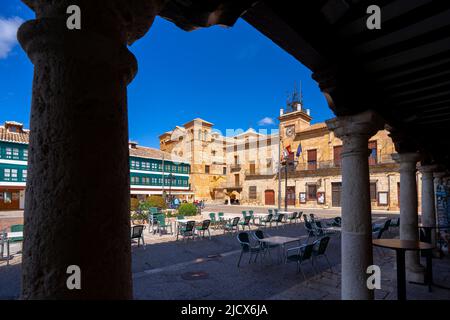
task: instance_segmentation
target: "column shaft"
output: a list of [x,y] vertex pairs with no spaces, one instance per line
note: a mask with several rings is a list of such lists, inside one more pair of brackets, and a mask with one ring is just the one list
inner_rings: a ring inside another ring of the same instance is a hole
[[358,115],[346,117],[340,117],[327,121],[328,128],[333,130],[335,135],[343,140],[342,165],[342,193],[341,197],[342,213],[342,237],[341,242],[342,284],[341,293],[342,299],[351,300],[366,300],[375,298],[373,292],[367,288],[367,267],[373,264],[372,245],[371,211],[369,181],[368,151],[368,139],[382,127],[383,122],[374,112],[369,111]]
[[[82,1],[82,30],[68,30],[66,26],[66,16],[67,1],[50,4],[46,1],[36,1],[33,8],[37,13],[37,19],[26,22],[19,30],[18,39],[34,65],[34,74],[31,110],[28,177],[26,195],[22,277],[22,298],[30,299],[132,299],[129,195],[129,170],[127,96],[126,88],[137,70],[136,60],[126,47],[126,30],[121,28],[123,20],[113,8],[120,1]],[[81,270],[81,290],[68,290],[66,283],[69,276],[66,272],[69,265],[77,265]]]
[[[428,226],[436,226],[435,196],[434,179],[433,175],[433,171],[438,167],[434,166],[421,166],[420,171],[422,174],[422,212],[421,221],[423,225]],[[433,244],[436,244],[436,231],[434,228],[431,233],[431,240]]]
[[[418,201],[416,175],[416,166],[417,162],[420,158],[417,153],[399,153],[392,156],[400,165],[400,239],[417,241],[419,240],[418,221]],[[408,251],[406,254],[406,260],[407,276],[410,280],[419,282],[424,280],[424,268],[420,264],[419,252]]]

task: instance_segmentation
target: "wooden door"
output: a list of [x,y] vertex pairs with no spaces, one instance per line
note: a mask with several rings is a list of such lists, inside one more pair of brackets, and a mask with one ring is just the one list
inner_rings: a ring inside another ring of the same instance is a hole
[[332,183],[332,206],[335,207],[340,207],[341,205],[341,197],[342,183],[340,182],[336,182],[338,183]]
[[265,190],[265,205],[275,205],[275,194],[274,190]]
[[287,187],[287,195],[286,193],[287,199],[287,204],[291,206],[294,206],[295,204],[296,193],[295,190],[295,186],[291,186]]

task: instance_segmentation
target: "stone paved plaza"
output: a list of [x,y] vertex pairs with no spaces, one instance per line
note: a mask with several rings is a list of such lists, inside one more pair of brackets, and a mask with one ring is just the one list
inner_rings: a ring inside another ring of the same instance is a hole
[[[316,265],[317,275],[309,262],[305,262],[303,269],[307,278],[305,282],[301,273],[297,273],[295,263],[277,264],[277,249],[272,250],[271,256],[267,255],[262,261],[258,258],[257,263],[248,264],[248,255],[244,255],[239,270],[237,266],[240,250],[235,234],[223,234],[223,231],[213,231],[211,239],[180,240],[176,241],[173,235],[154,235],[145,229],[146,246],[132,245],[134,299],[253,299],[257,300],[274,299],[291,300],[340,299],[340,239],[338,235],[333,236],[327,252],[333,268],[331,273],[327,266],[325,259],[320,259]],[[382,290],[376,290],[376,299],[396,299],[396,282],[395,259],[393,252],[386,250],[374,250],[375,263],[381,267],[382,275]],[[8,267],[5,262],[0,262],[0,299],[17,299],[20,293],[21,255],[16,255]],[[430,294],[426,287],[407,283],[407,298],[412,299],[450,299],[450,291],[434,288]],[[450,286],[450,258],[433,259],[435,283]],[[273,227],[265,229],[270,235],[278,235],[301,237],[302,244],[307,239],[302,222],[277,228]],[[236,215],[243,207],[224,208],[220,207],[206,207],[203,214],[206,217],[209,211],[221,211]],[[320,217],[327,218],[340,213],[331,211],[307,210]],[[388,213],[373,213],[373,220],[381,221],[391,215]],[[265,212],[265,208],[252,208],[257,212]],[[97,245],[101,245],[101,241],[95,239],[93,249]],[[19,245],[14,245],[13,252],[21,249]],[[394,231],[386,236],[396,236]]]

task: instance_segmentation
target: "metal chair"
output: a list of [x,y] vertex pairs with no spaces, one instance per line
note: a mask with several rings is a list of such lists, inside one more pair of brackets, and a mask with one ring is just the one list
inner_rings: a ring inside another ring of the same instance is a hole
[[167,232],[167,229],[170,228],[170,233],[173,234],[173,228],[171,223],[168,223],[167,225],[165,215],[162,214],[157,216],[157,231],[160,235],[161,237],[162,233],[161,231],[163,230]]
[[131,227],[131,240],[137,239],[138,243],[138,248],[140,245],[140,241],[142,241],[145,250],[145,243],[143,233],[143,231],[145,227],[144,225],[136,225]]
[[307,279],[301,267],[301,266],[304,261],[311,260],[312,270],[313,270],[315,274],[316,272],[313,265],[312,255],[314,244],[310,244],[306,245],[303,245],[298,247],[292,248],[287,249],[286,256],[286,262],[296,262],[297,264],[297,272],[301,271],[302,275],[306,281]]
[[203,233],[202,234],[203,239],[205,236],[205,232],[208,232],[209,238],[210,239],[211,239],[211,235],[209,229],[211,222],[211,220],[204,220],[201,226],[197,226],[196,228],[197,232],[197,236],[201,237],[199,233]]
[[237,232],[239,231],[238,226],[238,222],[239,224],[240,218],[238,217],[234,217],[231,223],[226,223],[224,226],[224,235],[227,231],[231,232],[235,231]]
[[264,225],[267,229],[267,225],[268,223],[271,228],[272,218],[273,220],[273,215],[274,214],[270,213],[264,218],[260,218],[260,225]]
[[280,213],[280,215],[279,213],[275,220],[272,221],[275,223],[276,223],[276,228],[278,228],[278,225],[281,223],[283,223],[283,219],[285,215]]
[[177,232],[177,238],[176,238],[178,241],[179,235],[183,236],[183,240],[187,237],[192,237],[192,238],[194,237],[195,221],[191,220],[193,221],[187,221],[186,224],[182,225],[179,226]]
[[246,228],[247,226],[250,231],[250,221],[252,217],[250,215],[246,215],[248,216],[245,216],[244,221],[240,222],[239,221],[239,225],[241,225],[243,230],[245,230],[245,226]]
[[253,246],[251,245],[249,236],[247,232],[241,232],[237,235],[237,239],[241,246],[241,251],[239,259],[237,264],[238,268],[240,267],[240,263],[243,255],[245,253],[250,253],[249,263],[251,262],[253,254],[256,254],[254,261],[255,263],[257,259],[259,254],[262,249],[261,249],[260,245]]
[[264,258],[267,252],[268,253],[272,260],[272,257],[270,251],[271,248],[275,248],[280,246],[277,244],[272,244],[261,241],[263,239],[267,237],[265,236],[271,236],[267,233],[262,232],[264,231],[257,229],[259,230],[255,230],[252,234],[252,236],[260,245],[261,249],[264,253],[262,258]]
[[330,269],[332,273],[334,273],[332,267],[332,266],[326,254],[326,251],[330,240],[330,236],[325,236],[313,242],[313,259],[317,260],[318,258],[323,257],[325,258]]
[[287,217],[287,221],[289,221],[289,223],[292,223],[293,220],[295,224],[296,223],[298,219],[298,214],[300,213],[296,212],[292,212],[294,213],[292,215]]

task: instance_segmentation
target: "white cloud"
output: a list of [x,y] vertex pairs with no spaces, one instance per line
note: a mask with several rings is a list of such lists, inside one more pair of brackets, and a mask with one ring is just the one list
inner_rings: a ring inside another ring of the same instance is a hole
[[20,17],[4,18],[0,17],[0,59],[6,58],[16,44],[17,42],[17,30],[23,21]]
[[259,127],[260,126],[273,125],[275,123],[273,119],[274,118],[266,117],[262,119],[258,122]]

